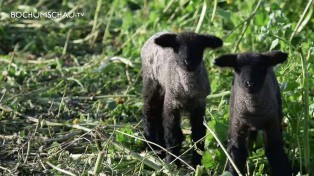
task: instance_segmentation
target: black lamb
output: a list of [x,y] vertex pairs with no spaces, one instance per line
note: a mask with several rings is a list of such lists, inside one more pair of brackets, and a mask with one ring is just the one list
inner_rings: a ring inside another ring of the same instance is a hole
[[[143,95],[144,101],[143,114],[144,130],[146,139],[167,148],[172,153],[178,156],[180,152],[182,142],[184,137],[180,125],[180,111],[183,110],[189,113],[192,135],[192,140],[195,142],[202,138],[206,132],[206,128],[202,125],[205,111],[205,100],[210,91],[210,86],[208,77],[203,59],[203,53],[206,47],[215,48],[220,47],[223,43],[220,38],[210,35],[201,35],[191,32],[173,33],[165,32],[161,32],[152,36],[144,45],[141,51],[143,78]],[[201,163],[201,156],[194,150],[192,158],[193,167]],[[166,162],[170,162],[174,160],[173,156],[167,153],[166,156]],[[198,142],[197,147],[203,151],[204,146],[203,142]],[[177,159],[175,163],[179,164]]]
[[[271,168],[272,174],[278,176],[291,176],[291,167],[287,155],[285,154],[284,147],[281,124],[283,116],[281,95],[279,85],[272,67],[287,60],[288,54],[280,51],[270,51],[272,52],[260,53],[255,53],[251,52],[238,54],[227,54],[215,59],[215,65],[222,67],[230,67],[234,69],[234,76],[231,93],[230,102],[229,134],[228,147],[228,151],[232,159],[243,175],[245,171],[245,165],[248,154],[247,147],[248,136],[256,136],[258,130],[263,130],[265,133],[265,152]],[[237,175],[236,171],[229,162],[228,165],[228,169],[233,175]]]

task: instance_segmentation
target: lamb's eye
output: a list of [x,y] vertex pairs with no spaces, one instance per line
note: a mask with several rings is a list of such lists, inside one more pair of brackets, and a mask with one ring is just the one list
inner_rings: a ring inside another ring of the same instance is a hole
[[184,60],[184,64],[187,65],[190,63],[188,60]]

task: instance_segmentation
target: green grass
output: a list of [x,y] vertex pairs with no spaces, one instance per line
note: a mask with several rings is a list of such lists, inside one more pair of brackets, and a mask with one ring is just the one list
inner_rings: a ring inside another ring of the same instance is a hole
[[[199,175],[228,175],[225,171],[226,156],[216,139],[223,145],[227,144],[229,90],[233,72],[219,69],[213,65],[213,59],[224,53],[251,51],[266,51],[278,49],[289,53],[289,61],[275,68],[283,96],[284,126],[285,147],[291,161],[301,174],[314,175],[314,55],[313,43],[314,20],[313,16],[314,6],[312,1],[248,1],[217,0],[213,1],[163,0],[144,1],[134,0],[81,0],[35,1],[31,0],[5,1],[0,0],[0,170],[0,175],[85,175],[102,173],[108,175]],[[182,125],[186,139],[183,144],[182,167],[178,168],[166,164],[153,152],[145,151],[141,115],[142,102],[141,95],[141,65],[139,53],[144,42],[153,34],[162,30],[175,31],[196,31],[200,33],[208,33],[224,38],[224,47],[214,51],[206,51],[205,58],[211,84],[212,92],[207,101],[206,120],[210,129],[217,137],[208,132],[205,140],[206,150],[203,154],[203,168],[199,167],[196,173],[189,165],[193,145],[189,136],[190,130],[187,119],[183,118]],[[269,166],[264,153],[262,140],[260,138],[247,162],[248,174],[261,175],[269,174]],[[44,12],[50,11],[84,13],[84,17],[66,18],[44,18],[36,19],[10,18],[10,13],[15,11]]]

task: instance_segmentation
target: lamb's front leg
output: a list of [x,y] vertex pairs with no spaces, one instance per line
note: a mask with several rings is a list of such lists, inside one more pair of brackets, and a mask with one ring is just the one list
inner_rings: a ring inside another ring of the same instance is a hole
[[[166,94],[163,109],[163,122],[164,132],[165,144],[168,151],[177,156],[180,154],[181,145],[183,140],[183,135],[180,124],[180,114],[179,110],[173,102],[173,100],[170,96]],[[169,163],[175,159],[176,158],[168,153],[166,155],[166,162]],[[179,164],[179,160],[176,160],[176,163]]]
[[[248,156],[248,153],[246,145],[246,140],[248,131],[248,127],[246,125],[242,124],[240,119],[236,119],[230,120],[229,132],[228,151],[232,159],[242,174],[244,175],[245,171],[245,166],[246,160]],[[232,165],[229,160],[227,168],[234,176],[238,175],[236,171]]]
[[284,146],[282,134],[280,129],[278,123],[270,123],[268,128],[266,130],[265,128],[266,138],[265,152],[269,162],[272,172],[273,175],[278,176],[290,176],[293,174],[292,173],[289,160],[287,156],[284,151]]
[[[164,103],[163,95],[160,95],[160,86],[157,82],[150,79],[144,77],[143,80],[143,96],[144,100],[143,113],[142,119],[143,117],[144,131],[146,140],[155,143],[164,147],[164,138],[163,134],[162,117],[163,101]],[[154,145],[151,145],[153,149],[160,150],[160,148]],[[163,153],[159,156],[163,157]]]
[[[203,125],[205,110],[205,104],[204,102],[201,106],[194,108],[191,110],[189,116],[190,116],[191,130],[191,134],[193,142],[198,142],[196,145],[198,149],[200,149],[202,152],[204,149],[204,141],[199,141],[200,139],[204,137],[206,133],[206,129],[204,125]],[[193,168],[202,163],[201,162],[202,156],[199,154],[198,154],[196,150],[193,150],[192,162]]]

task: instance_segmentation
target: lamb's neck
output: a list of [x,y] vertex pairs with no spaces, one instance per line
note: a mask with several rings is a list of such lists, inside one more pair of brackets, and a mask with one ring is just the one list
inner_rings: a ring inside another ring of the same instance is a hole
[[263,87],[259,92],[252,94],[251,94],[244,90],[239,87],[238,86],[238,90],[236,93],[235,98],[236,104],[241,104],[238,109],[243,113],[247,113],[257,115],[261,115],[269,113],[274,107],[276,102],[276,98],[273,94],[273,90],[271,90],[270,86],[266,84],[265,83]]
[[205,96],[205,97],[210,93],[210,89],[209,82],[206,71],[202,62],[201,65],[195,70],[190,72],[185,70],[180,69],[173,72],[171,83],[172,83],[171,88],[172,86],[174,90],[178,90],[182,91],[181,94],[186,94],[186,95],[191,97],[196,96]]

